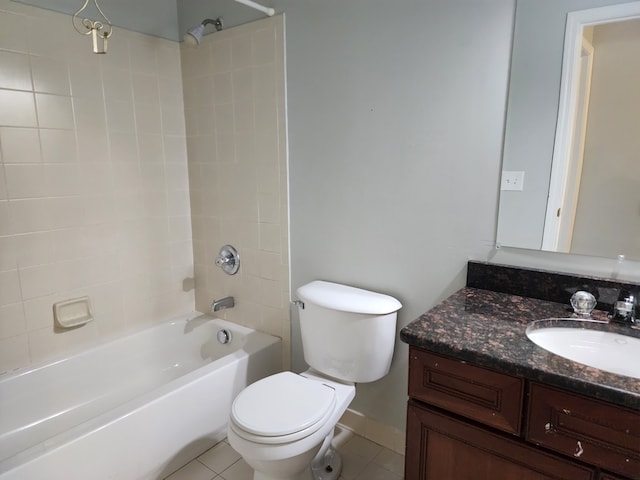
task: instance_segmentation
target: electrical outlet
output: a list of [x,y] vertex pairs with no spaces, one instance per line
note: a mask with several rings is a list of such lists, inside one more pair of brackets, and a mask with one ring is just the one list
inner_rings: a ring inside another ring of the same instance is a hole
[[503,171],[501,179],[501,190],[519,191],[523,191],[524,175],[525,171]]

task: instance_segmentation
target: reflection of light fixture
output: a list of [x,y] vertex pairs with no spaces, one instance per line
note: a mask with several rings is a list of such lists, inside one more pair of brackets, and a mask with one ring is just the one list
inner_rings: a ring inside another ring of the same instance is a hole
[[210,19],[203,20],[201,24],[191,28],[187,30],[186,34],[184,35],[183,39],[185,43],[190,45],[195,46],[199,45],[202,39],[203,34],[205,26],[209,24],[214,24],[216,31],[220,31],[223,27],[222,19],[223,18],[219,17],[214,20]]
[[[107,54],[107,39],[111,36],[113,29],[111,23],[101,9],[96,0],[92,0],[97,10],[106,22],[107,30],[103,31],[105,24],[100,20],[93,21],[87,18],[81,19],[80,23],[77,22],[78,15],[87,7],[89,0],[85,0],[83,5],[79,10],[75,12],[72,18],[72,23],[77,32],[84,35],[92,34],[93,53],[100,54]],[[101,47],[99,46],[98,37],[102,38],[102,43]]]

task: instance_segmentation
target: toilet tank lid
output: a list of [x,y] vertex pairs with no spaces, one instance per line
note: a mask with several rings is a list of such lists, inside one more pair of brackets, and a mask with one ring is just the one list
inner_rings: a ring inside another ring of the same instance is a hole
[[339,311],[355,313],[381,315],[393,313],[400,309],[402,305],[398,300],[390,296],[354,287],[320,280],[316,280],[302,286],[297,289],[297,295],[304,303],[308,302],[322,307]]

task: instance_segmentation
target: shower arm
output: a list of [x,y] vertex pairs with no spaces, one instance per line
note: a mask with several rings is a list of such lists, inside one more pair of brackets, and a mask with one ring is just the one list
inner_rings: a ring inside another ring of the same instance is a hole
[[251,0],[234,0],[238,3],[240,3],[257,10],[262,12],[269,16],[273,16],[275,12],[276,11],[272,8],[264,6]]
[[205,26],[211,24],[216,28],[216,31],[221,31],[223,27],[222,19],[219,17],[215,19],[206,19],[202,21],[202,25]]

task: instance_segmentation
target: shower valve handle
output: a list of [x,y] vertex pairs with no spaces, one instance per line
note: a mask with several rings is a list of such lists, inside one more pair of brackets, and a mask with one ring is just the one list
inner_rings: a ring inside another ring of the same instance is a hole
[[226,274],[233,275],[238,272],[240,265],[240,260],[239,255],[237,251],[233,246],[229,245],[224,245],[220,250],[218,255],[215,260],[215,265],[221,268]]

